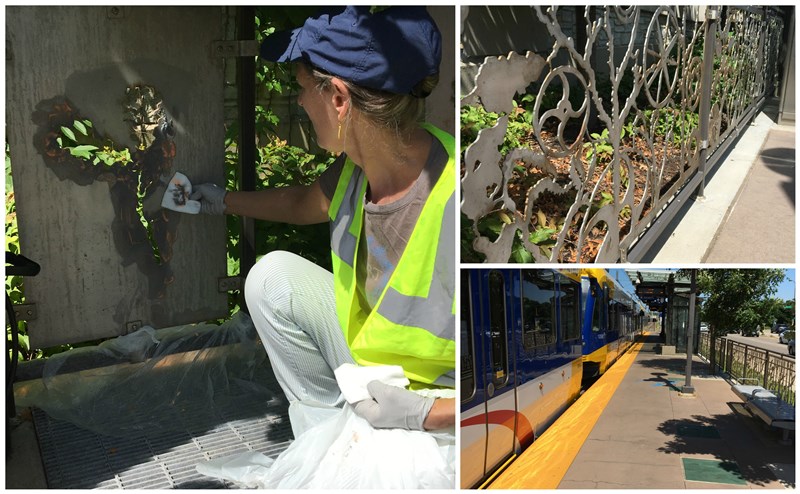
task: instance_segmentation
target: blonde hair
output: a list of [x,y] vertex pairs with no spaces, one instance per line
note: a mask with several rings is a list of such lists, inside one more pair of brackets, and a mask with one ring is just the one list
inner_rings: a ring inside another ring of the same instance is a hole
[[[359,86],[341,78],[351,95],[351,105],[376,126],[390,131],[402,138],[408,135],[424,117],[424,98],[430,94],[438,83],[438,73],[427,77],[417,84],[410,94],[398,94]],[[313,79],[316,89],[322,91],[330,87],[332,78],[337,77],[301,61]]]

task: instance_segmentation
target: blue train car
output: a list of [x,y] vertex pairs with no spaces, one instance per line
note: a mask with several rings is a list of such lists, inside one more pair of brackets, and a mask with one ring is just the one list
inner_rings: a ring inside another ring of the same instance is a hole
[[486,483],[548,428],[579,396],[584,378],[600,376],[632,343],[634,336],[643,329],[644,311],[603,269],[561,270],[508,268],[504,269],[462,269],[460,274],[461,312],[461,486],[468,489]]
[[584,358],[583,373],[584,380],[595,379],[604,373],[613,363],[622,354],[631,346],[636,335],[641,333],[644,323],[645,310],[632,295],[628,294],[604,269],[582,269],[581,273],[582,295],[583,304],[582,341]]
[[581,285],[579,272],[535,269],[474,269],[461,271],[461,486],[468,487],[478,485],[496,470],[530,444],[579,396],[582,364],[581,337]]

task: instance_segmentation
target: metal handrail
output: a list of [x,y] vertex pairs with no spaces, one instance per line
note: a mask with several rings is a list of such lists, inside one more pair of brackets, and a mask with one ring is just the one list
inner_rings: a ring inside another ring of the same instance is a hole
[[698,354],[710,361],[714,371],[727,374],[732,378],[740,381],[756,379],[761,386],[778,394],[782,400],[792,405],[795,404],[796,394],[795,385],[796,377],[795,360],[782,354],[723,337],[715,338],[715,353],[712,355],[709,333],[701,333]]

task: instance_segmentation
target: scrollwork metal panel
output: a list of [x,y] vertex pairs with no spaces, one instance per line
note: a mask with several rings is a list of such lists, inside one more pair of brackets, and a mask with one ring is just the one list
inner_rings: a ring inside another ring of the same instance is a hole
[[[475,77],[473,89],[462,100],[462,262],[626,262],[629,250],[700,167],[706,154],[711,155],[776,87],[777,58],[783,21],[767,9],[675,7],[586,7],[567,17],[557,8],[532,7],[541,25],[525,29],[546,29],[552,41],[551,51],[486,58]],[[706,43],[713,43],[713,59],[704,59],[703,53]],[[703,74],[712,70],[711,87],[703,87]],[[703,99],[710,111],[700,111]]]

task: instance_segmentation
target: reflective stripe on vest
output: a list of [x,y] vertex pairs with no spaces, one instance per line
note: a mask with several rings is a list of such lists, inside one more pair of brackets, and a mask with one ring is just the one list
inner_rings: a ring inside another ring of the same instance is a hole
[[340,258],[348,265],[353,268],[358,239],[360,232],[363,215],[344,214],[340,215],[338,213],[344,199],[348,198],[350,203],[345,205],[347,211],[357,211],[358,205],[353,201],[362,201],[364,196],[367,184],[361,169],[354,166],[348,159],[343,169],[331,204],[329,208],[329,215],[332,219],[331,224],[331,246],[334,254]]
[[[427,297],[403,295],[391,286],[387,287],[383,297],[383,301],[378,308],[378,312],[384,317],[395,324],[425,328],[429,328],[432,333],[441,338],[452,338],[455,332],[455,320],[450,311],[437,310],[440,305],[446,307],[453,302],[452,292],[448,293],[446,289],[439,283],[432,283],[428,291]],[[441,273],[442,267],[453,258],[454,235],[452,228],[445,228],[448,219],[454,218],[455,208],[455,194],[452,194],[446,204],[440,227],[440,237],[437,248],[435,265],[436,275],[447,277],[448,273]]]
[[448,161],[424,205],[404,252],[372,312],[364,311],[357,295],[355,260],[363,224],[363,205],[366,183],[363,171],[347,159],[330,206],[332,252],[338,317],[354,360],[363,365],[402,365],[408,378],[414,382],[454,387],[455,381],[455,308],[454,304],[455,264],[454,222],[455,218],[455,153],[453,137],[434,127],[424,125],[444,146],[448,154]]
[[440,376],[435,380],[433,384],[440,386],[454,388],[455,386],[455,370],[446,373]]

